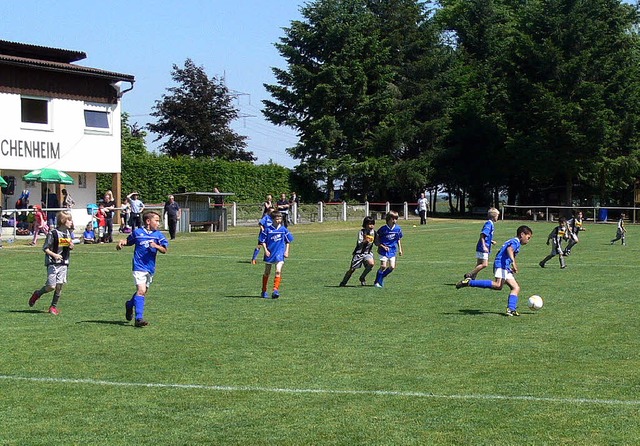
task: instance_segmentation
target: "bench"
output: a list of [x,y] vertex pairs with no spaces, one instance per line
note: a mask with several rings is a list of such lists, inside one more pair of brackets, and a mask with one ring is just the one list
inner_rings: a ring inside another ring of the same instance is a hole
[[218,231],[219,227],[219,221],[204,221],[196,222],[198,221],[193,221],[189,223],[189,232],[191,232],[194,227],[202,227],[204,231],[211,232]]

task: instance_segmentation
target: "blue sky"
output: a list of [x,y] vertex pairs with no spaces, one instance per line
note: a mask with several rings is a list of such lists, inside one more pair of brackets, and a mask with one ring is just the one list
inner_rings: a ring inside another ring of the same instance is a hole
[[[5,0],[0,2],[1,39],[44,46],[84,51],[88,57],[76,64],[134,75],[136,79],[134,89],[123,96],[123,110],[131,115],[131,121],[143,125],[153,118],[149,116],[153,106],[173,83],[171,77],[172,64],[182,66],[187,58],[191,58],[197,66],[203,66],[209,76],[224,76],[229,89],[241,93],[236,104],[242,115],[251,115],[237,121],[233,126],[235,131],[248,137],[249,148],[258,158],[258,163],[274,162],[291,168],[298,163],[286,154],[285,149],[294,145],[297,139],[292,129],[274,126],[265,120],[261,114],[262,100],[270,98],[262,84],[275,82],[270,67],[285,67],[284,61],[273,46],[284,34],[282,29],[301,17],[299,10],[304,0],[140,0],[97,2],[74,0]],[[150,150],[155,147],[150,136],[148,143]]]

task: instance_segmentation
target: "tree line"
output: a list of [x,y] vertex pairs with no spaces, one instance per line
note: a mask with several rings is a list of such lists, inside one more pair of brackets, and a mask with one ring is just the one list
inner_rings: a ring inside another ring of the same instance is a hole
[[295,172],[323,186],[329,196],[338,185],[343,191],[343,198],[361,200],[408,199],[423,190],[442,186],[459,197],[459,211],[464,212],[466,203],[482,206],[495,203],[500,193],[506,193],[510,204],[590,204],[595,199],[604,204],[627,204],[634,199],[630,192],[640,173],[638,134],[640,119],[639,8],[616,0],[316,0],[301,6],[302,19],[293,21],[275,45],[286,62],[286,68],[272,68],[277,82],[264,85],[272,99],[264,101],[264,115],[275,124],[291,127],[301,136],[298,144],[287,151],[300,162]]

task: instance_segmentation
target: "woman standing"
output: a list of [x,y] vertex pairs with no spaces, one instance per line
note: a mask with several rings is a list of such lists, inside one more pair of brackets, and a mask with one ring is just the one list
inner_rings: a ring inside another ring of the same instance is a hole
[[113,218],[116,204],[113,198],[113,194],[111,190],[107,190],[104,195],[102,202],[104,206],[106,225],[106,230],[104,236],[104,241],[108,243],[113,242],[112,233],[113,235]]
[[263,217],[268,213],[269,209],[273,207],[273,201],[272,194],[271,196],[270,194],[266,196],[266,199],[264,203],[263,204]]

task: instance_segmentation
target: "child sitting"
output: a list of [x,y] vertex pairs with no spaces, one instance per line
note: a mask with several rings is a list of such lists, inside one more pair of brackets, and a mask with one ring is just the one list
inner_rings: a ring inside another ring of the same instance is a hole
[[86,226],[85,230],[82,237],[83,239],[83,243],[86,244],[93,244],[96,242],[95,235],[92,222],[88,222]]

